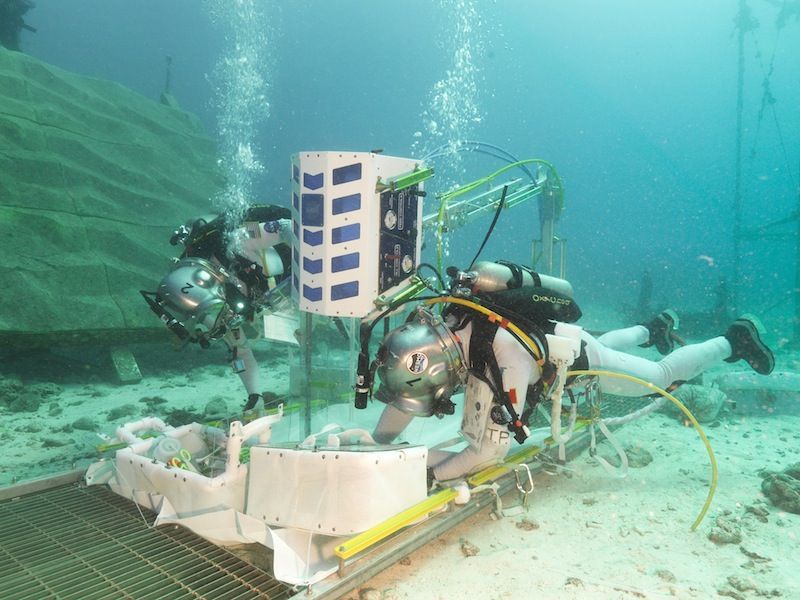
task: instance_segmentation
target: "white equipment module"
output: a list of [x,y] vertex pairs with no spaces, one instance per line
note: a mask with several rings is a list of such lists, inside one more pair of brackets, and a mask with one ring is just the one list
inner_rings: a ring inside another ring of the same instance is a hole
[[414,273],[420,258],[422,234],[422,180],[430,176],[433,171],[421,167],[419,161],[368,152],[301,152],[292,156],[292,210],[293,230],[292,293],[301,310],[328,316],[364,317],[375,309],[375,298],[402,284]]

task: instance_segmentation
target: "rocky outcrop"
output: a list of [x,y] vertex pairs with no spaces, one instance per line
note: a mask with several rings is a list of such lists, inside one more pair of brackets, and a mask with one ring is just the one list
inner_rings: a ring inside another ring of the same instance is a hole
[[55,336],[78,336],[162,329],[138,294],[138,289],[154,289],[175,250],[168,242],[172,230],[190,217],[209,212],[210,199],[223,184],[216,168],[214,145],[194,117],[178,109],[152,101],[116,83],[80,76],[57,68],[26,55],[0,48],[0,240],[0,278],[3,288],[3,309],[0,313],[0,337],[7,343],[30,343]]

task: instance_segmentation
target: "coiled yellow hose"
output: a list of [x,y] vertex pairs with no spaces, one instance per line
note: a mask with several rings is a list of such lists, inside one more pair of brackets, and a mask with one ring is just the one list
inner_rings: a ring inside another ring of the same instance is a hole
[[709,456],[712,473],[710,487],[704,505],[691,527],[692,531],[696,530],[708,511],[717,487],[718,479],[718,469],[716,459],[708,439],[702,428],[696,419],[684,404],[670,393],[642,379],[626,374],[594,369],[576,370],[568,372],[567,376],[602,376],[625,380],[637,383],[650,390],[659,394],[677,406],[692,424],[704,445]]

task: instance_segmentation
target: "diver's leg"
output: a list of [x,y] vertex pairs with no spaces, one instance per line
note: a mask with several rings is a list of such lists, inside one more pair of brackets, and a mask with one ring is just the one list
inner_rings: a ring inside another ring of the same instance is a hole
[[504,425],[498,425],[490,422],[479,449],[469,446],[457,453],[452,453],[443,460],[435,464],[429,460],[429,466],[433,468],[434,477],[438,481],[443,481],[460,478],[481,468],[493,465],[505,457],[510,447],[510,433]]
[[625,348],[631,348],[638,346],[647,342],[649,338],[649,331],[644,325],[636,325],[629,327],[610,331],[603,334],[597,338],[597,341],[609,348],[617,350],[621,350]]
[[380,444],[390,444],[397,436],[401,434],[413,418],[413,415],[403,412],[396,408],[391,404],[387,404],[384,409],[372,435],[373,439]]
[[248,398],[244,410],[251,410],[261,397],[260,377],[258,364],[247,338],[239,328],[227,332],[222,338],[229,348],[231,365],[233,369],[238,375],[248,394]]
[[[665,388],[675,382],[689,380],[732,355],[731,345],[723,335],[698,344],[687,345],[677,349],[657,362],[618,351],[605,346],[585,332],[582,337],[586,344],[586,352],[590,368],[629,374],[651,383],[660,388]],[[621,379],[600,376],[600,383],[604,392],[626,396],[641,396],[651,392],[639,384]]]

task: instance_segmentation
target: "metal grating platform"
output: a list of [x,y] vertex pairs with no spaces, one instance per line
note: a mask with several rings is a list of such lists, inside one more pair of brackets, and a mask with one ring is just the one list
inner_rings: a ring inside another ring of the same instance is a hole
[[0,503],[0,598],[7,600],[97,600],[214,599],[225,600],[264,599],[284,599],[292,596],[292,589],[262,570],[243,561],[230,552],[214,545],[184,528],[175,526],[151,528],[155,515],[144,510],[147,525],[133,503],[100,486],[86,488],[70,485]]

